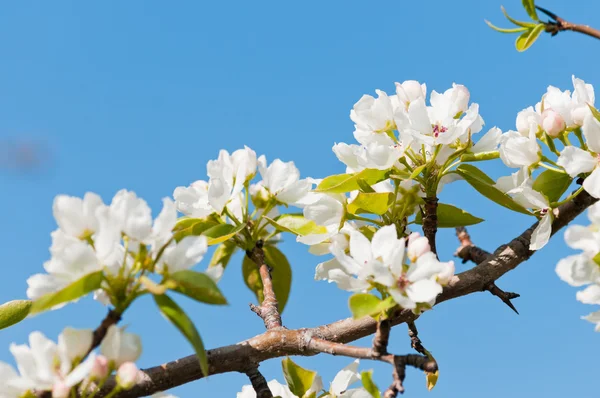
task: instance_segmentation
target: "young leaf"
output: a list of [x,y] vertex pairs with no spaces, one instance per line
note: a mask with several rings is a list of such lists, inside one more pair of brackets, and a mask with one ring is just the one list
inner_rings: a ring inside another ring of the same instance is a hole
[[541,33],[545,28],[545,24],[538,24],[532,29],[520,35],[517,39],[515,43],[516,48],[519,52],[523,52],[529,48],[537,39]]
[[484,196],[500,205],[514,211],[529,215],[532,214],[526,209],[517,203],[510,197],[498,189],[493,185],[494,181],[492,180],[480,170],[471,165],[463,164],[458,167],[455,172],[462,176],[474,189]]
[[526,22],[516,20],[508,15],[508,14],[503,6],[501,6],[501,9],[506,18],[511,22],[516,25],[522,27],[529,28],[533,28],[537,25],[536,23]]
[[373,398],[381,398],[380,390],[379,389],[372,379],[372,370],[368,371],[365,371],[361,372],[361,381],[364,388]]
[[174,286],[169,288],[198,301],[210,304],[228,304],[225,298],[214,281],[210,277],[204,273],[190,270],[182,270],[169,275],[169,280],[175,282]]
[[207,229],[202,234],[208,237],[208,245],[213,245],[224,242],[231,238],[245,228],[245,224],[241,224],[237,226],[229,224],[220,224]]
[[534,2],[534,0],[522,0],[523,5],[525,9],[531,18],[535,21],[539,21],[539,18],[537,14]]
[[527,30],[528,29],[524,27],[512,28],[503,28],[497,27],[488,21],[486,19],[485,22],[488,26],[497,31],[501,33],[515,33],[522,32]]
[[32,304],[32,300],[13,300],[0,305],[0,330],[13,325],[23,320],[29,314]]
[[347,205],[347,211],[352,214],[369,213],[380,215],[384,214],[393,203],[393,193],[388,192],[382,193],[366,193],[360,192],[355,199],[355,200]]
[[56,292],[49,293],[35,300],[31,306],[30,313],[33,314],[39,313],[52,308],[58,305],[75,300],[95,290],[99,289],[103,280],[103,271],[96,271],[96,272],[88,274],[60,290]]
[[175,240],[178,242],[185,237],[190,236],[199,236],[205,231],[220,224],[212,219],[188,218],[183,218],[176,224],[173,230]]
[[[484,221],[483,219],[476,217],[465,211],[449,204],[438,203],[437,211],[438,225],[439,228],[452,228],[456,227],[474,225]],[[415,223],[422,226],[422,217],[420,212],[417,212]]]
[[282,362],[282,369],[289,388],[293,395],[302,398],[311,387],[316,376],[316,372],[305,369],[296,364],[287,356]]
[[238,248],[235,242],[229,241],[225,241],[217,247],[209,263],[209,267],[215,266],[219,264],[224,268],[226,268],[231,258]]
[[200,363],[201,370],[204,375],[208,375],[208,360],[202,340],[196,328],[190,318],[185,313],[182,308],[177,305],[171,298],[166,295],[153,295],[154,299],[160,311],[186,338],[192,345]]
[[600,122],[600,111],[599,111],[592,105],[588,103],[588,106],[592,113],[592,114],[596,120]]
[[376,192],[372,187],[366,180],[362,179],[358,179],[357,182],[361,192],[368,193],[372,193]]
[[426,381],[427,389],[430,391],[434,388],[436,384],[439,377],[439,371],[438,369],[435,373],[425,372],[426,374]]
[[545,195],[551,203],[558,201],[568,188],[571,185],[572,179],[567,173],[561,173],[551,170],[544,170],[535,180],[533,184],[533,189]]
[[375,169],[366,169],[360,172],[349,174],[332,175],[322,180],[315,190],[316,192],[339,193],[344,193],[359,189],[358,180],[361,179],[365,181],[370,185],[377,183],[386,179],[388,171]]
[[396,304],[391,297],[384,300],[382,300],[372,294],[364,293],[359,293],[352,295],[349,299],[349,307],[353,315],[353,319],[359,319],[365,316],[377,316],[382,312],[396,305]]
[[295,235],[302,235],[326,233],[327,231],[325,227],[317,225],[314,221],[306,219],[303,215],[288,214],[284,214],[275,219],[271,219],[265,216],[264,218],[268,220],[277,230],[291,233]]
[[413,170],[414,171],[410,174],[409,179],[413,179],[417,177],[425,168],[428,165],[426,164],[419,166]]

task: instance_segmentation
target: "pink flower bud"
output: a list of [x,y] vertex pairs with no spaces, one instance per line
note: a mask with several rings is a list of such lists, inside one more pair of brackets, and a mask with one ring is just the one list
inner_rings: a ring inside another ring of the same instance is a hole
[[125,362],[118,368],[117,372],[116,381],[119,386],[126,390],[132,388],[136,381],[138,370],[137,366],[132,362]]
[[71,388],[67,386],[64,382],[60,381],[55,384],[54,385],[52,391],[52,397],[55,398],[65,398],[69,397],[70,392]]
[[431,251],[431,249],[427,238],[422,236],[418,233],[414,232],[408,237],[408,241],[407,254],[410,260],[414,262],[421,256],[426,253]]
[[95,380],[102,380],[108,376],[109,370],[109,361],[104,355],[99,355],[95,357],[90,373],[90,377]]
[[541,124],[543,129],[552,137],[557,137],[560,133],[564,131],[566,127],[565,121],[561,115],[552,109],[546,109],[542,114],[542,119]]

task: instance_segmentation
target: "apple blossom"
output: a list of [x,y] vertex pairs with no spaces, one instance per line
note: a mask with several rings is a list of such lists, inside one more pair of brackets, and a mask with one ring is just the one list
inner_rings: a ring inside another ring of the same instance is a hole
[[98,228],[98,221],[96,216],[96,212],[98,208],[105,206],[100,197],[93,193],[87,192],[82,199],[65,195],[59,195],[54,199],[53,210],[54,217],[60,229],[67,235],[78,238],[83,238],[96,232]]
[[197,218],[204,218],[215,212],[209,202],[208,189],[208,184],[206,181],[198,180],[190,185],[189,187],[176,187],[173,194],[178,211],[187,216]]
[[300,171],[295,167],[294,162],[283,162],[279,159],[275,159],[267,168],[267,161],[263,154],[258,160],[258,167],[263,180],[263,186],[278,202],[286,204],[295,204],[300,202],[305,197],[312,185],[308,179],[300,180]]
[[525,109],[524,109],[517,114],[516,121],[516,128],[519,133],[524,137],[528,137],[531,130],[537,131],[541,124],[541,115],[531,106]]
[[538,163],[541,159],[541,150],[535,136],[535,131],[531,129],[528,136],[524,136],[515,131],[509,131],[503,134],[500,140],[500,145],[499,149],[500,157],[506,166],[515,168],[518,167],[528,167]]
[[397,99],[401,105],[405,107],[405,108],[409,106],[411,102],[421,98],[425,99],[427,90],[426,88],[426,84],[421,84],[414,80],[409,80],[402,83],[395,83],[396,89]]
[[484,134],[472,148],[470,148],[470,152],[475,153],[489,152],[497,150],[502,136],[502,131],[496,127],[492,127],[488,132]]
[[118,386],[126,390],[132,388],[136,381],[137,376],[139,371],[135,363],[131,362],[125,362],[119,366],[117,372],[116,379]]
[[375,90],[379,98],[375,98],[369,95],[363,95],[360,100],[356,103],[351,111],[350,116],[351,120],[355,123],[356,129],[371,132],[381,132],[394,129],[394,117],[391,99],[386,93],[380,90]]

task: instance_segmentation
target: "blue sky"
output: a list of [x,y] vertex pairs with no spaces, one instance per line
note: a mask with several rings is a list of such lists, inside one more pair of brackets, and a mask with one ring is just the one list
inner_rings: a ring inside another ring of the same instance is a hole
[[[441,92],[455,82],[467,85],[488,127],[513,128],[516,112],[537,102],[549,84],[570,90],[572,73],[599,88],[597,41],[571,33],[543,37],[523,55],[514,50],[514,37],[494,32],[483,23],[484,18],[505,26],[499,7],[503,3],[514,16],[525,17],[518,0],[454,1],[201,2],[115,1],[5,2],[0,13],[0,142],[15,138],[41,141],[51,150],[52,162],[35,174],[0,172],[0,242],[4,273],[0,281],[0,302],[25,297],[26,277],[41,270],[55,225],[50,208],[56,194],[82,195],[87,191],[99,192],[107,202],[121,187],[134,190],[158,212],[161,198],[172,194],[174,188],[205,177],[206,161],[216,157],[220,148],[234,150],[247,144],[270,159],[294,160],[304,176],[322,177],[345,170],[330,150],[334,142],[353,142],[349,110],[362,94],[381,89],[393,92],[393,82],[416,79]],[[569,253],[560,234],[536,256],[497,282],[500,287],[523,295],[515,303],[522,315],[518,316],[486,292],[441,304],[418,321],[422,341],[440,362],[440,380],[433,392],[426,392],[423,374],[410,370],[406,382],[407,396],[418,397],[597,396],[597,359],[600,354],[600,335],[594,333],[592,325],[578,318],[593,309],[575,301],[575,289],[560,281],[553,270],[557,261]],[[291,298],[283,316],[288,328],[315,326],[347,317],[347,294],[326,283],[312,280],[317,259],[289,237],[282,247],[292,263],[294,275]],[[231,305],[217,308],[179,300],[196,322],[208,348],[234,343],[263,332],[263,324],[246,306],[254,298],[242,282],[240,257],[235,257],[220,284]],[[489,251],[512,238],[534,222],[479,197],[462,181],[446,189],[441,198],[487,220],[470,229],[475,242]],[[144,368],[190,354],[192,349],[156,311],[150,299],[137,302],[122,322],[143,336],[144,352],[138,364]],[[0,360],[13,361],[7,349],[10,342],[24,343],[29,332],[40,329],[54,340],[65,325],[94,329],[106,311],[89,298],[58,312],[43,314],[0,332]],[[182,397],[203,395],[233,397],[248,380],[242,374],[217,375],[173,390]],[[573,21],[592,24],[600,11],[600,2],[547,0],[540,4]],[[297,359],[300,364],[319,371],[327,382],[351,360],[321,356]],[[439,233],[438,246],[442,259],[450,259],[457,245],[452,229]],[[404,324],[392,332],[391,350],[400,354],[411,351]],[[390,383],[390,368],[364,361],[362,369],[375,368],[375,381],[383,388]],[[260,366],[267,379],[283,380],[278,358]],[[486,168],[494,178],[511,172],[497,161]],[[471,266],[458,264],[459,272]],[[369,345],[370,338],[356,343]]]

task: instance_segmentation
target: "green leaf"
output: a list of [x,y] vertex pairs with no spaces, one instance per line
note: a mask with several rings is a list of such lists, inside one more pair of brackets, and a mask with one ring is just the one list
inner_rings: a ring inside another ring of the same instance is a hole
[[[438,203],[437,211],[438,225],[439,228],[452,228],[456,227],[474,225],[484,221],[483,219],[476,217],[461,209],[448,204]],[[415,224],[422,225],[422,216],[420,212],[417,212],[415,220]]]
[[317,373],[303,368],[296,364],[287,356],[282,362],[282,369],[289,388],[293,395],[299,397],[303,397],[307,391],[311,388]]
[[[291,267],[285,255],[274,246],[265,246],[263,249],[265,253],[265,258],[267,265],[271,267],[271,277],[275,294],[277,298],[279,310],[282,313],[288,300],[291,287],[292,275]],[[255,293],[258,302],[261,303],[264,299],[263,286],[258,267],[252,260],[245,256],[242,265],[243,278],[249,289]]]
[[33,314],[42,312],[52,308],[60,304],[66,303],[77,299],[95,290],[99,289],[103,280],[103,271],[98,271],[86,275],[62,289],[56,292],[49,293],[34,301],[29,312]]
[[474,154],[475,153],[469,153],[463,154],[460,158],[461,162],[469,162],[489,160],[495,159],[499,158],[499,151],[491,151],[489,152],[482,152]]
[[362,179],[358,179],[357,182],[361,192],[368,193],[372,193],[376,192],[372,187],[366,180]]
[[278,230],[291,233],[295,235],[302,235],[326,233],[327,229],[323,226],[317,225],[314,221],[306,219],[303,215],[285,214],[273,219],[266,217],[263,217],[266,219]]
[[209,268],[215,266],[219,264],[224,268],[226,268],[233,255],[236,251],[238,247],[233,241],[225,241],[217,247],[213,255],[209,264]]
[[537,39],[541,33],[545,28],[545,24],[538,24],[532,29],[523,33],[517,38],[515,44],[516,48],[519,52],[523,52],[529,48]]
[[178,242],[185,237],[190,236],[199,236],[205,231],[220,224],[212,219],[190,218],[183,218],[176,224],[173,230],[175,240]]
[[329,176],[322,180],[315,190],[316,192],[339,193],[344,193],[359,189],[358,180],[361,179],[365,181],[370,185],[377,183],[386,179],[388,170],[366,169],[360,172],[349,174],[342,174]]
[[501,28],[496,26],[489,22],[490,21],[485,20],[485,22],[488,26],[497,31],[501,33],[516,33],[526,31],[527,29],[526,27],[510,28]]
[[537,14],[534,2],[534,0],[522,0],[523,6],[531,18],[535,21],[539,21],[539,18]]
[[208,360],[202,340],[196,328],[190,318],[185,313],[182,308],[177,305],[171,298],[166,295],[153,295],[154,299],[161,313],[183,334],[193,347],[198,358],[203,375],[208,375]]
[[455,172],[462,176],[474,189],[484,196],[500,205],[514,211],[529,215],[532,214],[526,209],[517,203],[510,197],[498,189],[493,185],[494,181],[492,180],[480,170],[471,165],[463,164],[458,167]]
[[174,286],[169,285],[170,289],[178,292],[198,301],[210,304],[227,304],[227,301],[214,281],[209,276],[204,273],[190,270],[183,270],[170,274],[169,281],[175,282]]
[[208,245],[213,245],[221,243],[226,241],[231,238],[244,229],[245,224],[241,224],[237,226],[229,224],[220,224],[207,229],[202,234],[208,237]]
[[396,304],[390,296],[386,300],[382,300],[372,294],[364,293],[359,293],[352,295],[349,299],[349,307],[353,315],[353,319],[359,319],[365,316],[376,316],[386,310],[395,306]]
[[361,378],[362,384],[366,391],[374,398],[381,398],[381,395],[379,389],[373,381],[372,378],[372,370],[368,371],[365,371],[361,372]]
[[22,321],[29,314],[32,304],[32,300],[13,300],[0,305],[0,329],[6,328]]
[[424,164],[424,165],[419,166],[413,170],[414,171],[410,174],[409,179],[414,179],[424,170],[427,165],[428,164]]
[[568,188],[571,185],[572,179],[567,173],[561,173],[551,170],[545,170],[534,181],[532,188],[546,196],[550,202],[554,202],[558,201]]
[[501,9],[506,18],[511,22],[516,25],[522,27],[529,28],[533,28],[537,26],[537,24],[536,23],[526,22],[516,20],[508,15],[508,14],[503,6],[501,6]]
[[380,215],[386,213],[389,208],[393,203],[394,194],[389,192],[381,193],[368,193],[360,192],[354,200],[347,205],[347,211],[352,214],[369,213]]

